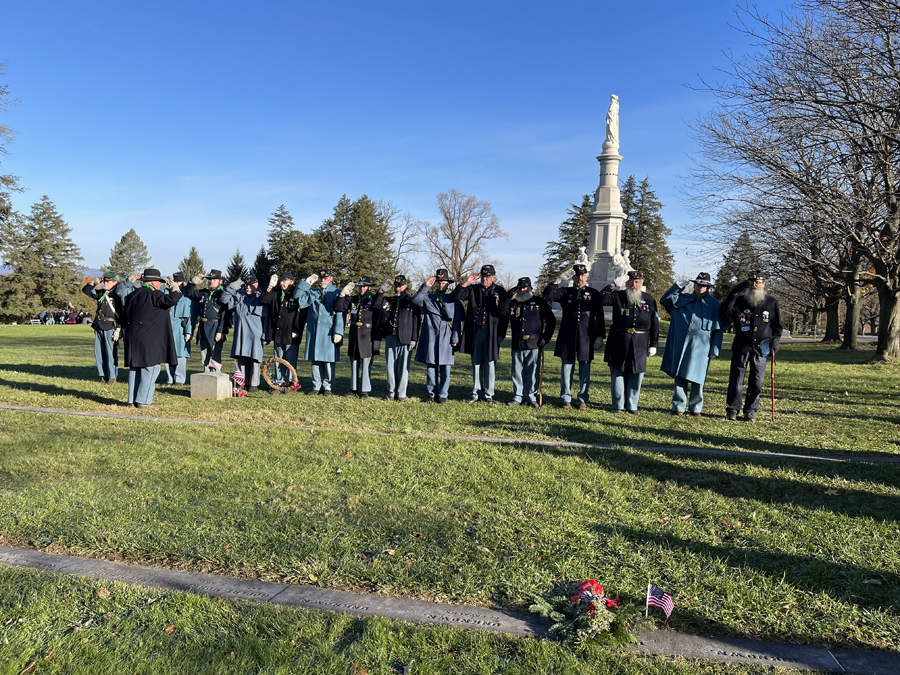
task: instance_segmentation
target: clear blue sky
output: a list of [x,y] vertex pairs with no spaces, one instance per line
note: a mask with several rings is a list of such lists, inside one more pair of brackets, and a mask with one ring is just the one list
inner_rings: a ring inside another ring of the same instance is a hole
[[[155,265],[168,274],[194,244],[208,267],[224,268],[237,246],[250,260],[265,240],[267,217],[283,202],[305,232],[319,225],[342,195],[389,199],[418,218],[437,221],[435,194],[454,188],[491,202],[510,238],[491,247],[506,271],[534,276],[569,203],[596,189],[605,114],[611,92],[620,96],[621,175],[648,176],[663,204],[666,223],[675,230],[676,273],[697,271],[697,247],[689,241],[692,222],[680,199],[693,148],[687,125],[712,104],[710,97],[685,86],[716,75],[726,49],[747,50],[746,41],[733,29],[735,5],[729,0],[548,2],[117,2],[6,0],[0,13],[4,27],[0,50],[12,96],[22,100],[3,120],[19,132],[2,169],[20,176],[27,193],[13,197],[20,211],[47,193],[68,221],[88,267],[104,265],[114,242],[133,226],[147,245]],[[763,11],[777,12],[787,1],[758,2]]]

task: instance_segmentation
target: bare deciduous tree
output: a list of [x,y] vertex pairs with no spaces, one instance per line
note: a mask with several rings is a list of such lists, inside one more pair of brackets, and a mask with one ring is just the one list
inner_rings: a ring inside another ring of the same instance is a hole
[[448,193],[439,193],[436,199],[442,220],[436,225],[426,224],[422,233],[431,268],[445,267],[454,279],[459,279],[484,264],[494,264],[498,262],[488,258],[485,244],[496,239],[508,238],[508,234],[501,229],[499,218],[492,212],[490,203],[465,194],[453,188]]

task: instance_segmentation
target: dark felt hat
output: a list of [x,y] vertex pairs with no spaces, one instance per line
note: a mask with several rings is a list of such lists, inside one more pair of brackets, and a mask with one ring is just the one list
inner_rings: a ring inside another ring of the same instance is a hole
[[694,280],[695,285],[713,286],[716,285],[712,283],[710,274],[705,272],[700,272]]
[[280,274],[279,279],[280,281],[289,280],[294,280],[294,278],[293,274],[289,271],[285,271]]
[[323,266],[319,268],[318,272],[318,276],[321,278],[329,277],[333,277],[333,271],[328,267]]
[[180,271],[176,271],[172,276],[173,280],[176,282],[182,282],[186,281],[184,274]]
[[143,273],[141,279],[144,282],[157,281],[161,282],[165,280],[160,276],[160,270],[153,268],[146,268]]
[[518,279],[517,288],[521,290],[525,290],[532,287],[532,283],[530,277],[523,277]]
[[639,279],[641,280],[645,279],[643,273],[637,270],[630,270],[627,274],[629,280]]
[[247,274],[243,279],[244,283],[247,285],[251,285],[257,283],[258,283],[258,281],[257,277],[253,274]]
[[587,274],[588,272],[586,265],[582,264],[574,264],[573,267],[574,272],[576,275]]
[[355,285],[361,287],[366,286],[371,287],[372,283],[370,278],[366,276],[362,276],[359,281],[355,282]]
[[480,273],[481,276],[495,276],[496,272],[494,266],[488,264],[482,266]]
[[405,275],[399,273],[394,280],[394,285],[397,286],[407,285],[408,281]]
[[435,276],[436,282],[444,281],[451,283],[455,283],[453,279],[450,277],[449,272],[446,268],[440,268],[436,271]]
[[760,271],[751,271],[748,276],[748,281],[752,282],[757,281],[765,281],[766,277],[764,273]]
[[204,278],[208,280],[216,279],[220,280],[224,280],[221,270],[211,269],[208,275],[207,274]]

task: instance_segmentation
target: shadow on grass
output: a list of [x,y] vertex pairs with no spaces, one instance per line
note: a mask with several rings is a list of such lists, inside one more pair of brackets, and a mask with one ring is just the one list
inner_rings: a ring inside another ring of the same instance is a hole
[[[673,552],[723,561],[732,566],[753,568],[767,576],[781,577],[795,588],[816,594],[823,593],[839,602],[875,608],[889,612],[896,612],[900,607],[900,576],[882,569],[830,562],[821,558],[814,558],[776,551],[745,548],[738,546],[714,545],[693,541],[671,534],[662,534],[630,527],[597,525],[594,530],[604,538],[621,536],[630,541],[656,544],[669,555]],[[883,586],[866,585],[864,580],[873,579],[882,580]],[[705,623],[709,621],[709,617],[702,617]]]
[[[78,366],[57,364],[47,365],[25,363],[7,364],[0,364],[0,371],[16,372],[45,377],[64,378],[99,382],[100,378],[96,366]],[[124,374],[127,378],[127,369]],[[22,383],[16,383],[17,386]]]
[[0,379],[0,387],[7,387],[27,391],[32,391],[57,396],[72,396],[78,398],[92,401],[104,405],[114,405],[123,403],[122,399],[114,398],[110,398],[93,393],[84,391],[83,389],[70,389],[53,385],[45,384],[14,382],[9,380]]

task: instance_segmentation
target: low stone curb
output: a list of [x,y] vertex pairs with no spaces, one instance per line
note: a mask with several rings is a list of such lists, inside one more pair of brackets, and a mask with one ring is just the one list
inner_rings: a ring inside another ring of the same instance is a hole
[[[825,456],[698,448],[588,443],[558,440],[522,439],[461,435],[413,433],[371,430],[352,430],[354,434],[381,436],[402,436],[408,438],[480,442],[504,445],[527,445],[596,450],[627,449],[647,452],[762,459],[778,459],[796,461],[807,461],[900,464],[900,457],[860,456]],[[270,428],[277,425],[182,418],[174,418],[54,409],[0,404],[0,410],[139,421],[214,426],[249,426],[263,428]],[[326,433],[333,430],[299,426],[277,426],[281,429],[288,428],[303,431]]]
[[[426,601],[378,596],[305,586],[237,579],[220,576],[116,563],[4,546],[0,546],[0,563],[21,567],[216,597],[223,597],[340,612],[362,617],[380,617],[414,623],[453,626],[537,638],[546,637],[548,625],[533,615],[526,615],[479,607],[440,604]],[[900,653],[863,650],[829,650],[819,647],[683,634],[671,631],[656,631],[641,635],[633,649],[638,652],[746,664],[765,665],[818,671],[878,675],[900,674]]]

